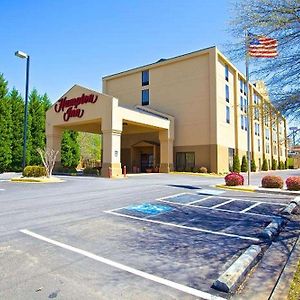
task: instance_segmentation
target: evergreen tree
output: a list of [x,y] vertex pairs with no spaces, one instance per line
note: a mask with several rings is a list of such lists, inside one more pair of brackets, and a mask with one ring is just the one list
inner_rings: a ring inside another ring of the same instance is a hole
[[264,158],[263,161],[262,167],[262,171],[268,171],[268,164],[266,158]]
[[41,165],[41,158],[36,149],[45,149],[45,113],[44,104],[36,89],[34,89],[31,93],[29,97],[29,103],[28,108],[29,114],[31,118],[30,122],[30,135],[29,142],[30,146],[28,150],[30,153],[30,165]]
[[276,170],[277,168],[277,161],[274,159],[272,159],[272,170]]
[[240,166],[240,162],[239,157],[238,155],[234,155],[233,160],[233,172],[235,172],[239,173],[241,171]]
[[23,144],[24,112],[24,103],[22,98],[18,91],[14,87],[10,94],[9,99],[11,104],[12,112],[12,142],[11,146],[12,156],[12,161],[10,167],[11,171],[18,171],[22,170],[23,150]]
[[7,96],[8,91],[7,82],[4,78],[3,74],[0,74],[0,173],[8,170],[10,165],[12,161],[11,144],[12,140],[12,124],[11,111],[11,107],[8,95]]
[[65,130],[63,134],[62,142],[61,147],[61,162],[63,167],[73,168],[77,167],[78,164],[80,160],[80,153],[78,139],[78,133],[74,131]]
[[242,158],[241,171],[243,172],[247,172],[248,170],[248,162],[246,157],[245,154]]
[[256,168],[257,170],[254,158],[252,161],[251,159],[251,172],[256,172]]

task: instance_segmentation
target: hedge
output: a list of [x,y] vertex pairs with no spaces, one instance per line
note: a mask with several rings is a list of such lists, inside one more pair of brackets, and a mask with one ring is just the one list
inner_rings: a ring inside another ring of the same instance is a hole
[[232,172],[225,176],[225,182],[227,186],[233,186],[242,185],[244,184],[244,180],[243,176],[238,173],[234,172]]
[[300,176],[291,176],[286,179],[286,185],[288,190],[296,191],[300,191]]
[[45,167],[41,166],[28,166],[24,168],[23,172],[23,176],[26,177],[40,177],[47,176],[47,173]]
[[262,187],[265,188],[282,188],[284,183],[281,177],[277,176],[271,176],[269,175],[262,178]]

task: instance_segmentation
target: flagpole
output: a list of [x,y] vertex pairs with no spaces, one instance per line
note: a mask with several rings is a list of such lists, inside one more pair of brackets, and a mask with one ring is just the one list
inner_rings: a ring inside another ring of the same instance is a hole
[[245,36],[246,56],[245,55],[246,71],[246,85],[247,89],[246,93],[247,105],[247,148],[248,154],[247,152],[248,166],[248,178],[247,182],[249,186],[250,185],[251,165],[251,144],[250,146],[251,140],[251,134],[250,129],[251,131],[250,124],[250,116],[251,118],[250,109],[251,105],[250,104],[250,100],[249,91],[250,93],[249,84],[249,56],[248,51],[249,47],[249,41],[248,32],[246,29]]

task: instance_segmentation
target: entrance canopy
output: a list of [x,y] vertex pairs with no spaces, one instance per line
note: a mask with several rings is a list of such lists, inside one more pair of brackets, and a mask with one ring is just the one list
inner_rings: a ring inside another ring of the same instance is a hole
[[[138,106],[133,109],[126,108],[119,105],[118,99],[112,96],[103,94],[83,87],[75,84],[71,89],[64,94],[47,112],[46,117],[46,125],[47,147],[60,151],[62,133],[64,129],[102,134],[103,161],[101,175],[108,176],[108,171],[111,167],[112,176],[120,176],[122,173],[120,160],[121,158],[121,134],[125,135],[132,134],[140,134],[152,132],[158,132],[161,147],[160,154],[160,161],[161,171],[168,172],[173,163],[174,118],[148,108]],[[57,163],[60,164],[60,154],[57,158]]]

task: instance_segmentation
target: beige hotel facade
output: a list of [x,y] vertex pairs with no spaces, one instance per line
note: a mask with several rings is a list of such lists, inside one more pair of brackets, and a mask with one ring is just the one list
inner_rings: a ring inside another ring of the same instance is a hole
[[[151,171],[168,172],[173,170],[189,171],[202,166],[206,167],[210,172],[221,173],[227,172],[232,164],[234,154],[238,154],[240,158],[247,153],[247,91],[250,99],[251,155],[259,170],[265,157],[271,167],[272,159],[285,162],[287,157],[287,127],[285,118],[272,106],[263,83],[250,83],[248,92],[244,76],[216,47],[212,47],[168,59],[162,59],[154,63],[139,67],[102,78],[103,93],[75,85],[60,98],[47,112],[46,125],[47,147],[56,150],[60,150],[62,133],[66,129],[102,134],[102,176],[108,176],[111,170],[113,176],[121,176],[123,167],[126,166],[128,172],[142,172]],[[60,164],[60,155],[58,155],[56,164]]]

